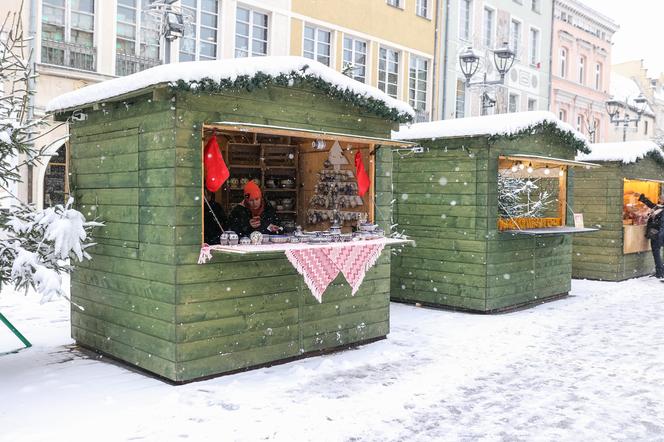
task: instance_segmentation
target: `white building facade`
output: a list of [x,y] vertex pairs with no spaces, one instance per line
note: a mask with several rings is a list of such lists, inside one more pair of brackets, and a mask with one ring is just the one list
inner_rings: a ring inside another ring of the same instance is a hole
[[[549,109],[551,70],[551,43],[553,4],[552,0],[447,0],[448,6],[445,21],[441,79],[444,96],[440,118],[445,119],[501,113]],[[498,78],[493,59],[493,50],[506,43],[516,54],[514,65],[507,74],[503,85],[483,87],[467,85],[459,64],[459,54],[470,46],[481,55],[480,69],[471,80],[471,84],[483,79],[486,72],[486,79],[490,81]],[[486,92],[495,103],[492,107],[483,106],[481,96]]]

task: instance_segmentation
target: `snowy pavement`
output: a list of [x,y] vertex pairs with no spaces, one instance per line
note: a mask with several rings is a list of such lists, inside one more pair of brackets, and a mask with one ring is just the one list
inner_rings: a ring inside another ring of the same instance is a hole
[[[571,297],[521,311],[489,317],[392,304],[390,336],[385,340],[344,352],[174,387],[104,359],[97,359],[74,348],[69,333],[69,305],[64,301],[39,305],[37,295],[23,296],[5,289],[0,296],[0,310],[35,344],[32,348],[0,357],[0,441],[116,441],[127,440],[164,441],[180,440],[381,441],[580,441],[597,440],[664,441],[664,285],[650,277],[618,283],[574,281]],[[0,323],[0,353],[21,345]]]

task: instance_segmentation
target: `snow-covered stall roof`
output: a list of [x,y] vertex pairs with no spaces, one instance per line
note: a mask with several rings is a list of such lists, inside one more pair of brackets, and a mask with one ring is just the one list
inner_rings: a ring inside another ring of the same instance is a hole
[[[639,106],[634,100],[641,94],[641,90],[635,81],[625,76],[611,72],[610,90],[610,94],[613,99],[622,102],[628,102],[629,107],[636,110]],[[654,115],[653,110],[648,103],[644,112],[649,115]]]
[[393,98],[376,88],[354,80],[314,60],[296,56],[273,56],[175,63],[157,66],[128,76],[117,78],[92,85],[59,96],[49,102],[46,108],[47,112],[58,112],[75,109],[161,84],[176,86],[185,82],[192,91],[205,85],[211,81],[218,85],[233,87],[238,87],[234,82],[245,84],[246,80],[260,77],[262,81],[268,81],[291,86],[300,79],[321,79],[327,86],[327,94],[347,100],[357,99],[376,111],[381,104],[394,120],[407,121],[413,118],[415,113],[412,107],[406,103]]
[[606,143],[597,143],[589,145],[591,152],[577,155],[576,159],[580,161],[619,161],[626,164],[634,163],[651,153],[663,159],[661,148],[655,142],[648,140],[637,141]]
[[586,148],[587,140],[585,136],[576,130],[570,125],[558,119],[553,113],[546,111],[532,111],[527,112],[500,114],[488,116],[474,117],[435,121],[402,126],[398,132],[392,132],[392,138],[399,140],[416,140],[442,138],[482,136],[509,136],[526,134],[543,126],[548,125],[554,127],[562,133],[570,136],[577,143],[577,149],[582,151]]

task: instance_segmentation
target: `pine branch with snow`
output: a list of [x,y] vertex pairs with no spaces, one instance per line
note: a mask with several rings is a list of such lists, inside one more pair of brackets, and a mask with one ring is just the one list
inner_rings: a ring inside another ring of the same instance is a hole
[[0,201],[9,207],[0,209],[0,285],[9,284],[21,289],[33,288],[42,295],[42,302],[63,294],[61,275],[72,271],[72,263],[90,259],[86,249],[94,244],[89,241],[91,229],[104,224],[96,222],[88,222],[82,214],[72,208],[73,198],[64,205],[58,205],[41,210],[23,203],[11,193],[12,184],[20,181],[20,168],[27,165],[34,165],[40,160],[46,147],[37,147],[41,130],[46,124],[45,118],[33,116],[30,108],[32,94],[31,83],[35,76],[30,66],[30,56],[26,52],[28,47],[18,12],[8,14],[0,30],[0,188],[7,196]]

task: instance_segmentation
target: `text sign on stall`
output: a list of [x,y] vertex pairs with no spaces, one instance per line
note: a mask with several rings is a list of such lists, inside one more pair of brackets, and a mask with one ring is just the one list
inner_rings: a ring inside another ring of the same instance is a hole
[[574,220],[574,224],[575,228],[584,228],[584,224],[583,215],[582,213],[575,213],[573,214]]

